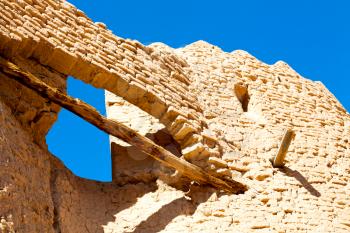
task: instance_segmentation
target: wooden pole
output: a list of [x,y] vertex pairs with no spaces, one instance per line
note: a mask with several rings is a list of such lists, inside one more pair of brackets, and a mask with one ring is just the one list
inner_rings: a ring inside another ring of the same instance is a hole
[[292,139],[294,136],[294,132],[292,129],[289,129],[285,130],[283,137],[279,146],[278,151],[272,162],[274,167],[283,167],[285,163],[285,157]]
[[213,176],[209,174],[199,167],[175,156],[170,152],[166,150],[149,139],[139,134],[139,133],[117,121],[108,119],[98,113],[96,109],[78,99],[75,99],[67,95],[55,88],[50,87],[32,74],[22,70],[14,64],[5,59],[0,56],[0,71],[10,78],[15,80],[34,91],[43,97],[50,100],[77,115],[95,126],[105,132],[121,139],[128,143],[137,147],[145,153],[164,164],[177,170],[189,178],[201,184],[208,184],[225,191],[232,193],[241,193],[248,189],[246,185],[234,180],[226,180]]

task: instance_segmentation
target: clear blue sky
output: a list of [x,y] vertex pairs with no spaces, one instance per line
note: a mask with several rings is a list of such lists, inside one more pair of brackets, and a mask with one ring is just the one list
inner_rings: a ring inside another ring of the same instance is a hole
[[[287,1],[275,0],[206,1],[206,0],[149,1],[77,0],[70,0],[76,7],[82,10],[94,21],[104,22],[116,35],[126,38],[136,39],[145,44],[159,41],[174,47],[180,47],[198,40],[204,40],[216,45],[229,52],[238,49],[245,50],[266,63],[272,64],[279,60],[283,60],[303,76],[315,80],[321,80],[340,101],[346,109],[350,110],[349,88],[350,87],[350,0],[291,0]],[[48,135],[47,139],[50,150],[62,160],[76,175],[92,179],[107,181],[111,179],[111,169],[108,136],[66,111],[62,110],[56,123]],[[104,95],[102,90],[98,90],[73,79],[68,80],[68,93],[85,101],[96,107],[104,115]]]

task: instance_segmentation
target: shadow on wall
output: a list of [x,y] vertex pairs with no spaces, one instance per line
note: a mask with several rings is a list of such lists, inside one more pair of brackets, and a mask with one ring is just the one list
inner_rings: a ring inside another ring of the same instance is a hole
[[[172,168],[166,167],[147,154],[141,151],[138,147],[130,145],[128,146],[122,145],[117,141],[112,137],[111,147],[112,159],[112,178],[113,182],[122,185],[130,183],[145,182],[153,182],[161,176],[160,171],[164,172],[165,170],[173,174],[174,170]],[[181,155],[181,150],[180,146],[173,138],[166,129],[161,129],[154,133],[147,133],[145,136],[150,139],[155,143],[159,145],[172,153],[179,158]],[[176,182],[173,177],[171,177],[172,183]]]
[[146,184],[142,183],[126,185],[122,187],[113,183],[103,183],[84,179],[75,176],[62,165],[58,159],[53,158],[55,165],[51,175],[52,177],[52,187],[54,208],[55,216],[54,215],[55,222],[54,227],[57,232],[104,232],[103,227],[109,223],[115,221],[115,215],[120,212],[133,206],[137,202],[138,198],[142,198],[146,193],[154,192],[157,188],[155,184]]
[[213,188],[208,187],[196,186],[192,185],[186,195],[174,200],[167,204],[161,207],[158,211],[153,214],[136,226],[132,233],[145,233],[158,232],[166,228],[167,225],[174,219],[179,216],[184,215],[188,216],[194,214],[194,213],[199,205],[207,201],[215,191]]
[[[177,197],[172,198],[167,195],[176,194],[171,191],[167,192],[163,192],[163,186],[159,186],[155,183],[146,184],[141,182],[133,184],[129,184],[121,186],[115,183],[105,183],[88,180],[74,176],[73,174],[64,167],[58,159],[52,158],[55,164],[52,173],[52,187],[55,217],[54,216],[56,230],[64,232],[111,232],[112,228],[114,232],[130,232],[137,233],[157,232],[166,228],[172,220],[181,215],[188,216],[193,214],[201,203],[206,202],[216,191],[214,188],[206,186],[190,185],[186,194],[176,193]],[[147,208],[151,208],[155,210],[144,209],[145,200],[149,204]],[[218,197],[222,193],[216,193]]]
[[293,170],[287,167],[282,167],[284,168],[278,169],[285,174],[290,177],[294,177],[295,179],[299,181],[304,188],[309,191],[310,194],[314,196],[319,197],[321,196],[321,193],[314,188],[301,173],[296,170]]
[[241,104],[242,108],[242,109],[244,112],[248,112],[248,106],[250,98],[248,91],[248,86],[246,84],[239,82],[241,83],[235,83],[234,86],[234,92],[237,98]]

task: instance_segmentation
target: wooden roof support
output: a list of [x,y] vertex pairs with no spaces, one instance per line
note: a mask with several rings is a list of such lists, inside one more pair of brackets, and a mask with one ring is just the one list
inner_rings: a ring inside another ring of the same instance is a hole
[[105,132],[121,139],[128,143],[137,147],[145,153],[167,166],[171,167],[175,169],[192,180],[202,184],[208,184],[225,191],[232,193],[241,193],[248,189],[246,185],[234,180],[224,180],[209,174],[199,167],[177,157],[170,152],[159,146],[149,139],[141,135],[133,129],[129,128],[121,123],[107,118],[99,114],[99,112],[91,106],[78,99],[75,99],[67,95],[55,88],[50,87],[32,74],[22,70],[14,64],[0,56],[0,72],[3,72],[7,76],[15,80],[39,94],[41,96],[51,101],[72,112],[95,126]]

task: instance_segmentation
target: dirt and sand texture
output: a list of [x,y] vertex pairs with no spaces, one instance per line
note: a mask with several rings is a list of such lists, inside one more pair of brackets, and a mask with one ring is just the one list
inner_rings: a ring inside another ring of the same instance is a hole
[[[303,77],[282,61],[272,65],[265,64],[244,51],[225,52],[213,45],[200,40],[183,48],[174,49],[160,43],[145,46],[138,42],[117,37],[102,23],[94,23],[84,13],[65,1],[13,0],[0,0],[0,56],[42,79],[46,83],[62,91],[66,91],[66,77],[70,75],[96,87],[106,89],[107,117],[122,122],[183,159],[225,179],[236,179],[248,185],[248,190],[240,194],[231,194],[206,186],[197,185],[145,155],[136,148],[111,136],[113,181],[108,183],[87,180],[74,176],[47,148],[44,137],[56,120],[60,107],[22,86],[0,71],[0,232],[160,232],[350,232],[350,115],[321,82],[315,82]],[[285,168],[274,168],[269,160],[276,155],[284,131],[290,127],[296,135],[287,150]]]

